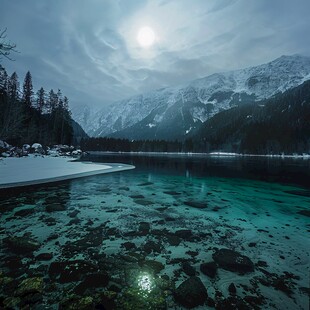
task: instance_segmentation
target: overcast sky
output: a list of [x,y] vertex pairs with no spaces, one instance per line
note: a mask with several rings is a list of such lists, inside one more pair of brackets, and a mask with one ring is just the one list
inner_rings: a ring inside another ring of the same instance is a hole
[[[35,89],[42,86],[48,90],[60,88],[69,98],[71,107],[87,104],[97,108],[142,92],[162,87],[175,85],[216,72],[242,68],[267,62],[283,55],[299,54],[310,55],[310,0],[304,0],[69,0],[0,0],[0,29],[7,28],[7,37],[16,44],[20,53],[13,55],[15,62],[1,60],[3,66],[7,69],[10,75],[15,70],[22,81],[27,70],[31,71]],[[142,48],[136,39],[139,29],[144,26],[150,27],[155,32],[155,43],[149,48]]]

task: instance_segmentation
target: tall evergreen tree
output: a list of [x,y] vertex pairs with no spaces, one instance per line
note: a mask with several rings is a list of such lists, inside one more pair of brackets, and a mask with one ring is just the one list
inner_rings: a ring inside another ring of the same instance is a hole
[[0,65],[0,112],[3,112],[1,113],[0,114],[0,134],[1,132],[1,128],[3,128],[3,125],[5,121],[5,117],[4,112],[6,108],[7,104],[7,98],[8,100],[7,94],[8,76],[5,69]]
[[69,108],[69,101],[67,97],[62,95],[60,90],[56,93],[51,89],[47,97],[42,86],[36,93],[35,101],[33,101],[33,96],[31,76],[30,72],[27,72],[23,86],[22,96],[20,96],[20,90],[18,77],[15,72],[8,78],[5,70],[0,64],[0,139],[5,140],[14,145],[20,145],[26,143],[31,143],[38,142],[44,144],[69,144],[78,140],[73,140],[75,127],[74,129]]
[[32,77],[29,71],[26,74],[24,81],[23,88],[23,98],[22,98],[24,103],[29,107],[32,105],[33,97],[33,92]]
[[62,110],[63,104],[63,97],[62,93],[60,89],[58,89],[57,96],[57,107],[56,105],[57,109],[59,106]]
[[41,115],[43,112],[43,110],[45,106],[45,92],[42,86],[37,92],[36,104],[36,108],[39,112]]
[[9,79],[8,84],[8,94],[11,100],[11,101],[15,101],[15,100],[19,99],[19,85],[18,76],[16,72],[14,72]]
[[48,95],[47,106],[47,113],[51,113],[56,109],[57,105],[57,96],[54,91],[55,90],[51,89]]
[[64,110],[71,116],[71,113],[69,109],[69,101],[67,97],[65,96],[64,95],[63,106]]
[[8,75],[5,69],[6,68],[3,68],[0,64],[0,93],[2,94],[7,92],[8,84]]
[[3,123],[2,127],[1,136],[5,138],[10,137],[13,139],[18,139],[22,135],[22,131],[23,123],[25,119],[23,111],[19,103],[19,83],[17,75],[15,71],[11,76],[8,81],[7,99],[4,110],[3,115]]

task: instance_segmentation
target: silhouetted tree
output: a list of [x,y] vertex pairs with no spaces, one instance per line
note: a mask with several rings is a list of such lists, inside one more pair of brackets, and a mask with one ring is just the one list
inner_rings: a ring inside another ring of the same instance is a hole
[[39,112],[41,115],[43,112],[43,110],[45,106],[45,92],[42,86],[37,92],[36,104],[36,108]]
[[[20,99],[18,75],[14,72],[10,78],[8,78],[5,70],[0,65],[0,139],[5,140],[14,145],[38,142],[44,144],[57,144],[61,143],[70,144],[73,140],[73,122],[70,114],[68,97],[63,97],[59,89],[57,94],[51,89],[48,98],[45,98],[45,90],[41,87],[36,94],[36,99],[33,103],[33,97],[31,77],[30,73],[26,74],[23,90],[22,98]],[[47,104],[49,104],[49,108],[46,108]]]
[[19,85],[18,76],[16,72],[14,72],[9,79],[8,84],[8,94],[11,100],[14,101],[18,99],[19,99]]
[[53,89],[51,89],[48,95],[47,104],[46,103],[47,107],[47,113],[51,113],[56,109],[58,98],[57,100],[57,95],[55,93]]
[[3,113],[3,122],[2,129],[0,132],[1,136],[5,138],[9,137],[13,139],[19,139],[22,134],[23,123],[25,119],[25,115],[21,106],[19,103],[19,83],[17,75],[15,71],[8,80],[7,89],[7,94],[6,98],[4,102]]
[[30,72],[28,71],[26,74],[24,81],[23,88],[23,98],[22,98],[24,103],[29,107],[32,105],[33,97],[33,92],[32,77]]
[[7,92],[8,82],[8,75],[5,69],[6,68],[3,68],[0,64],[0,90],[1,94],[3,94]]

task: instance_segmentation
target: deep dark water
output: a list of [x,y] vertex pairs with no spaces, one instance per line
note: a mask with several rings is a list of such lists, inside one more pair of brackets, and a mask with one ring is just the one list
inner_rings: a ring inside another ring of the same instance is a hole
[[285,309],[309,309],[309,205],[309,161],[256,158],[225,158],[178,157],[120,156],[97,156],[85,159],[106,162],[118,162],[135,164],[135,170],[80,179],[43,186],[1,192],[0,259],[0,308],[15,309],[147,309],[178,309],[195,306],[199,309]]
[[244,157],[224,156],[220,157],[195,154],[190,155],[184,154],[175,155],[173,154],[133,154],[107,153],[93,152],[92,154],[84,156],[81,160],[88,160],[102,162],[120,162],[135,165],[139,171],[143,171],[155,173],[199,177],[213,177],[242,178],[273,182],[293,184],[299,185],[310,189],[310,159],[258,157]]

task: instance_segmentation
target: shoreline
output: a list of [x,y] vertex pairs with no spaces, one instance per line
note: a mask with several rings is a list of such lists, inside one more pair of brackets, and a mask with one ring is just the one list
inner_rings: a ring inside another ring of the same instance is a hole
[[309,160],[310,158],[310,154],[305,154],[301,155],[297,154],[290,155],[280,154],[248,154],[224,152],[212,152],[208,153],[196,152],[198,153],[192,152],[125,152],[121,151],[117,152],[109,151],[87,151],[85,152],[91,155],[102,154],[111,154],[109,155],[118,154],[126,154],[130,155],[130,154],[143,156],[144,155],[164,155],[185,156],[183,155],[190,156],[194,156],[217,157],[225,157],[223,158],[232,157],[258,157],[271,158],[284,159],[288,158],[295,159],[305,159]]
[[111,163],[104,164],[100,163],[84,162],[77,161],[67,157],[51,157],[47,156],[43,157],[35,156],[27,156],[29,157],[13,158],[6,158],[0,161],[0,190],[41,184],[50,183],[85,177],[134,169],[135,167],[131,165],[118,163]]

